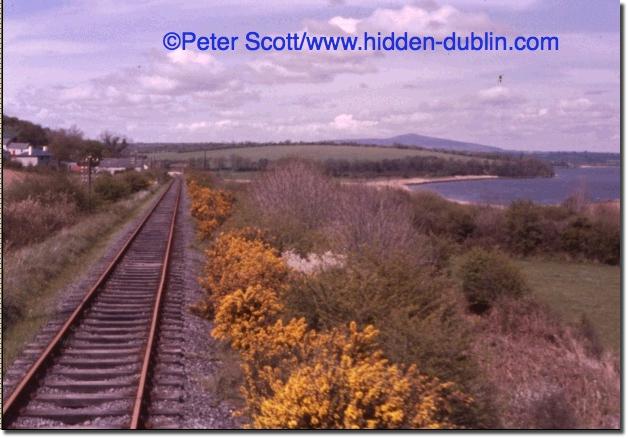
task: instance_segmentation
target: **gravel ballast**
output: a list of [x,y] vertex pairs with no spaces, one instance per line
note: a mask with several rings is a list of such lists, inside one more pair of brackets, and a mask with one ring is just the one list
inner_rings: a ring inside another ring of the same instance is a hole
[[[204,261],[204,254],[195,246],[196,237],[195,224],[189,213],[189,198],[185,190],[182,198],[178,229],[180,242],[185,245],[185,253],[184,304],[184,342],[182,346],[184,353],[185,380],[182,428],[191,429],[229,429],[240,428],[241,424],[233,414],[237,408],[231,400],[225,400],[208,388],[208,382],[218,381],[224,365],[219,359],[217,353],[223,347],[209,335],[212,328],[211,322],[195,315],[188,308],[199,301],[203,297],[203,292],[198,283],[198,278],[202,272]],[[231,397],[238,398],[239,387],[233,387]]]

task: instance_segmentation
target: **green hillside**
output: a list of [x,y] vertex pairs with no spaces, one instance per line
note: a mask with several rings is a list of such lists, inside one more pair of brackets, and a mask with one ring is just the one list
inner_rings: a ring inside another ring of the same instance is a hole
[[369,146],[358,146],[323,144],[316,145],[275,145],[242,147],[203,151],[169,152],[157,152],[150,154],[154,159],[177,160],[185,160],[203,158],[205,154],[208,159],[225,158],[235,155],[252,160],[267,159],[271,161],[289,157],[295,157],[324,160],[329,159],[364,160],[378,161],[385,159],[397,159],[412,156],[429,156],[443,158],[451,158],[463,160],[469,160],[466,156],[435,151],[404,148]]

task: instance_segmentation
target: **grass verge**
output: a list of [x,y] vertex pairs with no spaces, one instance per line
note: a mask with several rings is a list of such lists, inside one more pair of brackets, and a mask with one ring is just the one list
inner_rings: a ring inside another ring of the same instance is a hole
[[31,341],[41,328],[55,313],[58,293],[74,281],[89,266],[104,255],[115,232],[145,211],[156,194],[162,190],[152,192],[142,192],[129,199],[117,202],[104,211],[89,215],[73,226],[64,229],[44,241],[4,254],[3,317],[3,324],[6,330],[3,337],[3,369],[15,359],[25,344]]

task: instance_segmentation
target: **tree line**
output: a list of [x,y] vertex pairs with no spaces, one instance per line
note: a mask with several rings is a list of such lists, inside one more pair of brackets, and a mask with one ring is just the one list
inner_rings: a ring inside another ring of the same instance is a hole
[[[418,156],[393,159],[370,160],[328,159],[321,161],[321,166],[328,175],[336,177],[368,177],[395,176],[404,177],[427,176],[480,175],[492,175],[517,178],[524,177],[552,177],[554,173],[553,167],[547,162],[533,157],[504,155],[498,159],[479,159],[471,158],[465,159],[445,158],[433,156]],[[251,159],[234,154],[229,157],[205,158],[194,158],[189,160],[190,167],[217,170],[226,170],[242,172],[263,171],[269,168],[271,161],[265,158],[257,159]]]
[[9,116],[3,114],[3,140],[10,140],[16,142],[25,142],[37,147],[48,146],[50,152],[56,160],[65,161],[81,161],[91,155],[95,159],[122,156],[129,146],[129,141],[125,136],[105,131],[96,139],[87,138],[83,132],[75,126],[69,128],[53,129],[41,126],[32,122]]

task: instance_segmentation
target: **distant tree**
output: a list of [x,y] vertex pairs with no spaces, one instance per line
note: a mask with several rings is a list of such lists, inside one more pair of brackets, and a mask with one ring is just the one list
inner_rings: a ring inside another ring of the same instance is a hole
[[123,152],[128,146],[128,142],[127,138],[121,135],[116,134],[106,131],[100,135],[100,139],[104,147],[104,152],[105,156],[110,157],[117,157],[121,156]]
[[61,129],[50,132],[50,141],[49,148],[55,159],[63,161],[79,160],[82,158],[83,132],[75,126],[68,129]]
[[56,160],[69,161],[82,161],[89,155],[97,159],[103,158],[104,152],[104,144],[97,140],[85,139],[82,131],[74,126],[69,129],[61,129],[50,132],[50,150]]
[[105,149],[102,143],[97,140],[93,140],[89,139],[84,141],[81,150],[82,159],[90,155],[94,158],[98,160],[102,159],[105,155]]
[[42,126],[14,117],[3,115],[3,129],[14,133],[16,142],[26,142],[36,146],[40,146],[48,144],[49,140],[47,131]]

